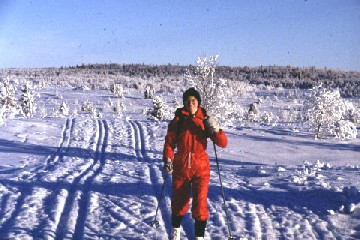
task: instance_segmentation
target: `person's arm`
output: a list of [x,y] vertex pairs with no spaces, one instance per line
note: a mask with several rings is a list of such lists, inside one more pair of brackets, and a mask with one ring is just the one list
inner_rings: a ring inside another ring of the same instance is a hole
[[226,136],[225,132],[221,129],[220,128],[218,132],[214,132],[210,138],[217,146],[224,148],[227,146],[228,142],[227,136]]
[[222,129],[220,129],[220,127],[217,121],[212,116],[208,116],[204,121],[205,126],[208,132],[210,139],[218,146],[224,148],[227,146],[228,141],[226,135]]
[[166,162],[170,159],[173,160],[174,158],[174,150],[176,147],[176,128],[177,122],[175,119],[171,121],[168,127],[167,133],[165,137],[165,140],[163,152],[163,161]]

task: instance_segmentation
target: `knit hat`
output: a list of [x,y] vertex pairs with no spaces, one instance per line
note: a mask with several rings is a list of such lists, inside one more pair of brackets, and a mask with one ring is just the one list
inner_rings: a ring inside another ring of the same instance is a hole
[[201,98],[199,92],[193,87],[192,87],[188,89],[183,93],[183,103],[185,106],[185,103],[188,98],[188,97],[192,96],[196,98],[200,107],[201,103]]

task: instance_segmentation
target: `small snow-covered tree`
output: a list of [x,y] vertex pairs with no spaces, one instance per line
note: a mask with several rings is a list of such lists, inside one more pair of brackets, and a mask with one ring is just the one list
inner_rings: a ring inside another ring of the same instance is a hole
[[304,103],[303,114],[304,119],[314,131],[316,138],[322,138],[325,136],[337,136],[337,133],[341,133],[342,136],[354,136],[353,133],[346,133],[343,131],[353,131],[353,127],[343,127],[348,124],[343,123],[345,121],[349,122],[349,119],[346,119],[346,115],[348,111],[349,107],[349,103],[340,97],[340,93],[338,89],[335,90],[324,88],[322,86],[318,86],[313,88],[309,96],[305,99]]
[[64,116],[68,116],[69,114],[69,108],[65,102],[62,102],[59,109],[60,114]]
[[353,123],[356,123],[354,124],[360,123],[360,109],[353,104],[352,102],[346,101],[343,103],[345,104],[345,108],[344,119],[347,119]]
[[274,121],[276,121],[277,118],[276,117],[272,112],[268,112],[264,111],[266,112],[262,113],[261,117],[261,121],[266,124],[268,124]]
[[153,100],[153,109],[149,109],[147,113],[147,115],[154,119],[159,120],[164,120],[169,118],[170,111],[168,105],[164,102],[162,98],[158,96],[155,96]]
[[122,85],[120,84],[112,84],[110,88],[110,90],[115,96],[119,98],[123,98],[124,96],[124,89]]
[[232,117],[238,115],[239,109],[235,104],[229,104],[229,100],[233,95],[232,90],[228,85],[228,81],[223,78],[216,78],[215,74],[216,72],[216,68],[218,55],[214,56],[210,56],[208,60],[206,57],[198,57],[196,71],[196,75],[192,77],[188,72],[185,79],[189,87],[195,87],[199,92],[201,96],[202,100],[201,106],[206,109],[208,114],[213,116],[223,125],[230,126],[234,124],[235,119]]
[[238,104],[237,104],[235,100],[231,99],[232,100],[229,100],[227,104],[227,108],[229,112],[228,116],[227,114],[227,118],[224,122],[225,127],[226,126],[233,127],[237,127],[243,125],[243,121],[247,112],[245,112],[247,111],[243,108]]
[[16,90],[16,86],[8,80],[3,80],[0,84],[0,104],[1,114],[0,119],[7,118],[13,117],[18,111],[18,109],[17,102],[15,96]]
[[146,85],[146,88],[144,92],[144,98],[147,99],[153,99],[154,97],[154,91],[153,87],[152,87],[148,85],[147,87]]
[[258,104],[256,101],[255,103],[251,103],[249,106],[249,111],[248,109],[249,113],[255,114],[255,115],[259,113]]
[[177,98],[175,97],[177,96],[174,96],[172,104],[173,104],[174,111],[174,113],[177,108],[180,108],[184,105],[180,102],[179,102]]
[[221,84],[225,82],[218,83],[215,77],[216,67],[216,63],[218,55],[215,56],[210,56],[209,60],[205,57],[198,57],[196,71],[196,76],[193,82],[195,84],[193,87],[197,88],[202,98],[202,106],[207,109],[210,114],[214,115],[215,112],[216,114],[218,96],[221,90],[216,88]]
[[96,109],[96,108],[93,103],[87,100],[88,101],[83,102],[81,107],[81,111],[83,111],[89,113],[90,117],[95,118],[99,117],[98,116],[98,113]]
[[47,115],[47,111],[44,103],[43,102],[39,102],[38,105],[37,109],[39,117],[41,118],[45,118]]
[[95,107],[94,106],[91,102],[87,100],[88,101],[83,102],[81,107],[81,111],[89,112],[93,112]]
[[340,139],[343,140],[352,139],[357,137],[357,129],[355,124],[349,121],[344,120],[340,120],[340,121],[336,123],[335,137]]
[[14,107],[16,106],[15,93],[15,87],[7,81],[5,81],[1,84],[0,95],[0,101],[1,105],[4,105],[8,107]]
[[35,112],[36,108],[35,98],[35,94],[29,81],[21,88],[21,92],[22,92],[19,100],[22,111],[22,112],[25,116],[26,117],[32,117]]
[[116,118],[117,117],[121,117],[123,113],[123,111],[127,110],[126,109],[125,105],[122,102],[118,101],[118,102],[113,104],[112,107],[113,112]]
[[184,85],[188,87],[194,87],[196,86],[194,80],[194,78],[190,72],[189,69],[186,69],[185,73],[184,74]]

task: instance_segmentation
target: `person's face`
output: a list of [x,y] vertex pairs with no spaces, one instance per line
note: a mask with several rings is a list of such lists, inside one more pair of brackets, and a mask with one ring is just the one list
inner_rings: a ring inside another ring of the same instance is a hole
[[189,96],[185,102],[185,107],[188,112],[192,114],[195,114],[198,108],[198,100],[193,96]]

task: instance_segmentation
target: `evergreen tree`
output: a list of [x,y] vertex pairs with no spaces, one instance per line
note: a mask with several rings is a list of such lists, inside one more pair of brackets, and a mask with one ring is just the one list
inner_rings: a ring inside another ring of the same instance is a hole
[[62,102],[60,106],[60,109],[59,110],[61,115],[66,116],[70,115],[69,114],[69,109],[65,102]]
[[124,96],[124,89],[122,85],[120,84],[112,84],[110,88],[110,90],[115,96],[119,98],[123,98]]
[[144,98],[147,99],[153,99],[154,97],[154,90],[151,86],[147,85],[149,86],[146,86],[146,88],[144,92]]
[[35,94],[32,88],[31,87],[30,82],[28,82],[21,88],[21,92],[22,92],[19,100],[22,111],[22,112],[25,116],[26,117],[33,117],[34,114],[36,109],[35,96]]
[[2,80],[4,81],[0,83],[0,119],[13,117],[18,111],[18,108],[15,96],[16,91],[16,87],[7,80]]
[[146,113],[152,118],[158,120],[164,120],[169,118],[169,108],[162,98],[158,96],[155,96],[153,100],[153,109],[150,110]]

